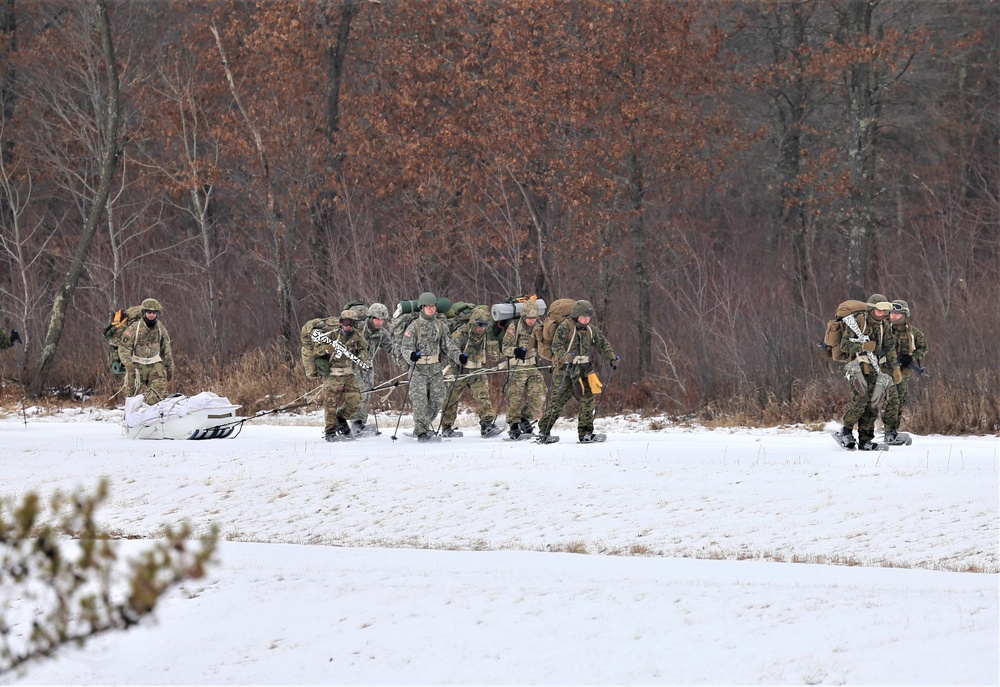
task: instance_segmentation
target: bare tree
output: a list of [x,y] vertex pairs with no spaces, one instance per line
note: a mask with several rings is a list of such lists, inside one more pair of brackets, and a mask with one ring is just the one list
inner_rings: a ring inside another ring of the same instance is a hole
[[42,391],[55,358],[65,322],[65,316],[83,270],[88,253],[110,193],[112,182],[118,166],[120,151],[118,136],[120,109],[119,79],[106,0],[95,0],[96,27],[101,39],[101,56],[104,62],[106,79],[105,116],[97,119],[101,122],[103,152],[97,185],[94,195],[90,200],[85,222],[81,230],[68,272],[54,299],[47,331],[40,353],[40,359],[30,382],[30,394],[38,396]]

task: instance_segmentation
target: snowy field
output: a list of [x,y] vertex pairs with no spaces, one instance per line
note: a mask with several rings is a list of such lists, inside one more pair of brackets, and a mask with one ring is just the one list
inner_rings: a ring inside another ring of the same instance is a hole
[[827,434],[798,428],[756,430],[650,429],[650,419],[612,418],[596,422],[610,437],[606,444],[578,445],[573,421],[555,425],[562,442],[548,446],[480,439],[472,418],[459,416],[467,437],[426,445],[404,436],[410,420],[404,415],[396,442],[390,439],[397,418],[381,416],[383,436],[332,445],[321,440],[321,415],[254,420],[235,438],[205,441],[131,441],[122,437],[121,413],[85,409],[52,416],[0,417],[0,492],[5,498],[94,486],[102,476],[111,480],[112,497],[99,514],[103,526],[123,536],[155,539],[163,523],[218,524],[225,540],[209,576],[170,595],[147,622],[127,633],[105,636],[5,680],[9,684],[763,684],[1000,684],[998,437],[915,436],[914,445],[883,452],[845,452]]

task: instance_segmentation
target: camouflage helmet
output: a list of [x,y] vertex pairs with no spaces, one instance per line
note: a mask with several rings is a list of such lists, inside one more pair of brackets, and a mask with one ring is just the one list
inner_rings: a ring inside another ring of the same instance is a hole
[[874,309],[885,310],[892,310],[891,304],[885,295],[876,293],[870,296],[866,304],[868,310]]
[[475,326],[488,326],[491,320],[490,314],[486,307],[482,306],[477,306],[472,311],[469,322]]
[[153,298],[147,298],[142,301],[141,306],[142,310],[152,310],[158,312],[162,312],[163,308],[159,301]]
[[592,303],[586,300],[577,300],[571,311],[570,316],[575,319],[583,316],[594,317],[594,309]]
[[429,292],[424,292],[419,295],[418,301],[418,307],[423,308],[423,307],[432,305],[437,306],[437,297],[433,293]]
[[540,309],[538,303],[535,301],[528,301],[523,305],[521,313],[524,319],[537,318],[539,315]]
[[349,323],[353,326],[355,322],[358,318],[355,310],[345,310],[341,312],[339,320],[341,324]]
[[353,310],[357,315],[359,320],[368,317],[368,308],[365,307],[365,301],[350,301],[344,306],[344,310]]
[[910,314],[910,310],[907,302],[900,299],[891,301],[893,312],[902,312],[907,318]]
[[385,320],[389,320],[389,312],[387,306],[381,303],[375,302],[368,307],[368,316],[372,318]]

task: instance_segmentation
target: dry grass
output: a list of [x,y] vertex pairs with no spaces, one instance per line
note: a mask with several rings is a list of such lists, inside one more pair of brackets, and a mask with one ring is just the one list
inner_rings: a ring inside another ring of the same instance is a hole
[[[674,423],[693,423],[714,427],[803,425],[821,428],[825,422],[841,417],[849,395],[846,385],[838,375],[829,375],[804,383],[796,383],[783,394],[760,388],[733,388],[724,395],[708,398],[693,395],[681,401],[668,400],[660,386],[666,383],[647,380],[637,384],[616,383],[605,396],[599,409],[602,416],[631,413],[647,416],[669,416]],[[191,395],[208,389],[244,407],[241,412],[248,415],[285,406],[319,386],[318,380],[304,377],[298,361],[288,359],[278,347],[249,351],[220,371],[188,367],[181,362],[170,390]],[[1000,373],[989,371],[988,378],[969,382],[942,378],[911,380],[909,399],[904,413],[903,428],[919,434],[995,434],[1000,432],[1000,395],[989,392],[989,388],[1000,388]],[[109,407],[121,406],[121,394],[116,394],[122,379],[106,376],[85,403]],[[20,408],[21,387],[6,380],[0,388],[0,407],[10,413]],[[70,397],[51,397],[29,403],[55,410],[61,407],[79,407],[81,400]],[[663,419],[652,419],[649,425],[650,430],[664,429]],[[576,403],[571,400],[564,412],[566,418],[576,414]],[[494,390],[494,403],[500,404],[500,384]]]

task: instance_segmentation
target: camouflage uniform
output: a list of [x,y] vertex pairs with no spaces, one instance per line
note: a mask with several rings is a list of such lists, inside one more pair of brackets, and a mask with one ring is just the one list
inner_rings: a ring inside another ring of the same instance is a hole
[[[405,329],[400,347],[402,358],[409,361],[411,373],[408,392],[413,408],[415,436],[430,435],[433,422],[441,408],[446,396],[445,384],[443,378],[444,358],[449,358],[458,365],[460,352],[449,334],[447,322],[427,312],[421,306],[421,313]],[[421,356],[414,362],[411,356],[418,352]]]
[[[375,374],[374,364],[376,356],[379,350],[384,350],[388,356],[391,346],[391,336],[389,332],[387,318],[376,318],[384,321],[376,328],[372,322],[371,308],[361,330],[367,343],[367,360],[372,366],[367,370],[356,366],[355,373],[361,389],[369,389],[374,386]],[[352,417],[352,430],[357,431],[363,431],[368,415],[369,405],[373,392],[362,392],[359,408]],[[373,304],[373,308],[380,304]]]
[[[488,378],[482,371],[487,363],[487,329],[490,323],[490,313],[483,307],[477,307],[472,311],[469,321],[450,336],[460,353],[468,356],[467,362],[460,369],[460,374],[447,394],[442,417],[442,432],[447,437],[457,417],[458,405],[463,393],[468,390],[472,398],[474,408],[479,418],[482,434],[495,428],[494,422],[496,415],[491,402]],[[484,326],[479,328],[475,326],[475,322],[485,322]]]
[[894,307],[898,302],[905,310],[905,319],[892,323],[892,330],[896,340],[896,351],[902,375],[901,381],[889,388],[882,412],[883,421],[888,437],[898,431],[903,408],[907,400],[909,379],[911,374],[910,361],[919,364],[929,351],[924,333],[908,322],[909,308],[905,301],[893,301]]
[[12,347],[14,341],[20,339],[15,337],[16,330],[11,330],[10,334],[4,330],[0,330],[0,350],[4,350]]
[[563,321],[557,329],[552,342],[553,360],[553,385],[545,414],[538,424],[540,435],[544,437],[548,435],[570,398],[577,394],[579,405],[577,430],[581,441],[593,433],[594,410],[596,403],[595,396],[586,384],[581,387],[580,380],[585,378],[592,370],[590,355],[595,348],[609,363],[614,364],[617,358],[610,344],[595,325],[579,323],[579,307],[582,302],[589,313],[594,312],[588,301],[578,301],[571,317]]
[[[338,433],[347,436],[351,434],[346,418],[353,416],[360,406],[361,396],[357,378],[354,373],[355,363],[346,355],[335,347],[335,342],[340,342],[352,355],[367,363],[368,346],[363,333],[354,329],[346,331],[343,323],[347,320],[353,321],[354,311],[343,311],[339,322],[333,318],[314,320],[312,326],[313,334],[307,337],[304,332],[301,359],[307,377],[323,377],[324,409],[325,421],[324,434],[329,437]],[[316,340],[316,336],[325,336],[329,341]],[[336,326],[326,331],[331,324]]]
[[[159,317],[163,307],[154,299],[145,299],[142,304],[143,313],[139,320],[128,326],[121,336],[118,346],[119,357],[125,368],[127,394],[131,396],[142,394],[146,403],[151,405],[167,398],[167,382],[172,379],[174,364],[169,333]],[[156,311],[156,315],[150,318],[148,311]]]
[[[538,365],[536,342],[542,331],[542,325],[538,318],[539,309],[536,303],[528,302],[523,307],[521,317],[506,329],[501,346],[501,355],[507,358],[511,374],[504,388],[509,402],[507,415],[511,438],[515,438],[523,433],[527,434],[532,431],[531,423],[539,418],[546,393],[546,385]],[[527,324],[526,319],[535,319],[531,325]],[[516,357],[518,350],[523,357]]]
[[[874,408],[871,402],[876,391],[879,369],[873,367],[869,362],[868,353],[864,347],[866,342],[851,341],[857,336],[852,329],[846,327],[840,346],[849,361],[854,360],[859,361],[864,382],[864,390],[860,388],[860,380],[851,386],[852,394],[843,418],[844,433],[851,432],[856,424],[858,428],[858,446],[863,447],[874,440],[874,428],[878,413],[878,404]],[[885,297],[877,294],[869,298],[867,311],[853,316],[862,332],[874,346],[873,354],[878,358],[879,366],[889,370],[894,378],[899,374],[899,366],[896,355],[896,341],[887,317],[892,305],[887,308],[883,321],[874,315],[875,304],[885,304]]]

